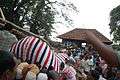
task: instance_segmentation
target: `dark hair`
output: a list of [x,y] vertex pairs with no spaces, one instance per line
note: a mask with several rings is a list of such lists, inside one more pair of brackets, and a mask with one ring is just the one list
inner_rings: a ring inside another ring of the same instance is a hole
[[54,67],[53,66],[49,66],[48,70],[54,70]]
[[64,69],[65,65],[63,62],[60,64],[60,69]]
[[0,50],[0,75],[2,75],[5,71],[9,70],[13,70],[13,69],[15,66],[16,65],[14,59],[13,60],[13,56],[14,55],[10,54],[11,53],[6,51]]
[[71,56],[71,52],[69,50],[68,55],[69,56]]
[[38,66],[36,67],[40,67],[38,68],[41,69],[41,64],[38,62],[34,63]]
[[48,70],[47,75],[49,79],[48,80],[50,79],[55,80],[58,78],[58,73],[56,71],[52,70],[50,71],[49,72]]
[[93,80],[98,80],[100,76],[99,77],[99,72],[95,70],[91,70],[90,73],[91,71],[91,76],[95,79]]

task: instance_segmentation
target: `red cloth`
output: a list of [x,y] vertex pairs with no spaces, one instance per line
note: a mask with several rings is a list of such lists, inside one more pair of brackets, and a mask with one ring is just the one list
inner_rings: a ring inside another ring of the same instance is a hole
[[67,79],[71,79],[72,78],[76,75],[76,71],[75,70],[72,66],[67,66],[69,67],[65,67],[65,70],[64,68],[63,72],[65,75]]

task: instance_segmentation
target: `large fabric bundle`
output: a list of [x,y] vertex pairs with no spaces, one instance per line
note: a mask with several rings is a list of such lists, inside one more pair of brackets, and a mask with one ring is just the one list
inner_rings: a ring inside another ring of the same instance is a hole
[[17,59],[20,59],[24,61],[29,61],[29,63],[40,63],[41,66],[44,67],[42,66],[49,68],[49,66],[52,66],[56,68],[58,66],[58,62],[55,58],[55,55],[51,53],[51,50],[49,46],[44,42],[38,38],[37,38],[33,36],[29,36],[27,37],[26,37],[18,41],[17,43],[13,44],[10,50],[10,52],[11,52],[15,55]]
[[65,62],[65,58],[67,58],[67,55],[62,53],[54,54],[52,52],[50,48],[46,43],[47,42],[44,42],[38,38],[37,38],[33,36],[28,36],[20,40],[16,43],[13,44],[10,50],[10,52],[11,52],[15,55],[17,59],[20,59],[24,61],[30,61],[28,62],[33,64],[35,63],[39,63],[42,67],[46,67],[49,68],[49,66],[53,66],[55,71],[58,71],[59,73],[59,66],[61,62]]

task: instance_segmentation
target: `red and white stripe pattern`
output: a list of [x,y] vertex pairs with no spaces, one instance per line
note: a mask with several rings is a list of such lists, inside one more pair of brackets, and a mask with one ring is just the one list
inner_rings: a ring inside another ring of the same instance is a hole
[[31,63],[36,63],[38,62],[42,65],[40,66],[44,66],[48,68],[50,67],[48,66],[53,66],[56,72],[57,70],[59,73],[59,62],[55,55],[53,54],[52,53],[50,47],[44,42],[38,38],[37,38],[33,36],[30,36],[26,37],[17,42],[18,43],[13,44],[13,45],[10,50],[10,52],[11,52],[19,59],[21,59],[25,61],[29,61]]
[[56,54],[55,55],[55,64],[58,64],[55,66],[55,70],[59,72],[59,70],[61,62],[64,62],[65,64],[65,59],[68,59],[68,55],[65,53],[58,53]]
[[68,61],[68,55],[65,53],[57,53],[55,56],[58,58],[60,62],[64,62],[65,63],[66,58]]

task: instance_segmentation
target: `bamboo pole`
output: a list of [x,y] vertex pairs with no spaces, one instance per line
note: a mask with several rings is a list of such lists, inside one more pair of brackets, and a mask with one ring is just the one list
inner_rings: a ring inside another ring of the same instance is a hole
[[[0,11],[2,19],[5,20],[5,17],[1,8],[0,7]],[[5,26],[6,23],[0,23],[1,26]]]
[[4,21],[5,19],[5,17],[1,8],[0,7],[0,12],[3,19]]
[[12,28],[17,29],[19,31],[20,31],[29,36],[31,36],[31,35],[36,37],[40,39],[45,42],[51,47],[49,43],[49,42],[42,38],[40,36],[28,31],[26,31],[22,28],[11,22],[7,20],[5,20],[1,18],[0,19],[0,20],[13,26],[12,27]]

